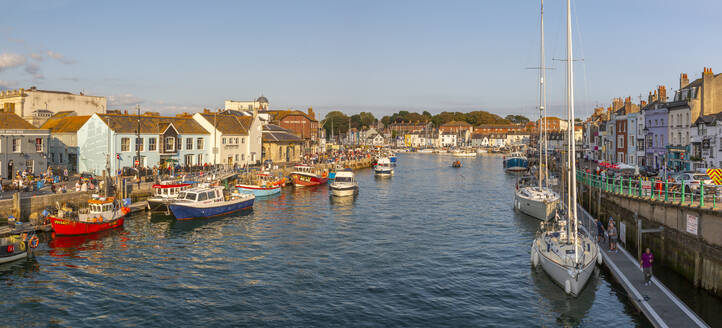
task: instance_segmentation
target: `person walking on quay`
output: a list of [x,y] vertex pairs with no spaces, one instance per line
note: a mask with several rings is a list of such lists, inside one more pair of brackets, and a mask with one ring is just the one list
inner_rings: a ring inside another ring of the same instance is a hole
[[610,241],[610,252],[613,251],[616,253],[618,252],[616,244],[617,244],[617,230],[613,222],[614,221],[610,221],[610,226],[608,230],[608,233]]
[[646,248],[645,252],[642,255],[640,262],[640,266],[643,270],[644,277],[645,281],[645,285],[650,285],[651,283],[652,272],[652,268],[654,257],[650,250],[650,248]]
[[604,240],[605,240],[605,235],[604,237],[605,230],[602,223],[599,219],[595,219],[595,221],[597,228],[598,232],[597,237],[597,242],[600,243]]

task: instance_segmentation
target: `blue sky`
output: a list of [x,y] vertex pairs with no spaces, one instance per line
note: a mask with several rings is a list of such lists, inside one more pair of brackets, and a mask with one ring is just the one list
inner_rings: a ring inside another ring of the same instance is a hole
[[[522,0],[486,1],[65,1],[1,1],[4,14],[0,22],[0,87],[13,88],[36,86],[42,89],[61,90],[108,96],[113,108],[130,108],[139,102],[144,109],[172,113],[222,107],[225,99],[252,99],[264,93],[274,109],[314,107],[317,112],[340,110],[347,112],[372,111],[378,117],[400,110],[456,111],[485,110],[502,115],[516,113],[536,116],[537,90],[536,72],[524,68],[538,65],[538,44],[539,2]],[[722,22],[716,15],[722,11],[722,1],[612,0],[575,2],[575,57],[585,59],[575,64],[578,115],[586,116],[595,104],[608,104],[613,97],[632,96],[635,101],[660,84],[677,90],[679,73],[687,72],[691,79],[699,77],[705,65],[722,72],[722,45],[719,38]],[[549,108],[552,114],[562,114],[563,62],[551,60],[564,57],[564,0],[545,1],[547,65],[558,68],[548,75]]]

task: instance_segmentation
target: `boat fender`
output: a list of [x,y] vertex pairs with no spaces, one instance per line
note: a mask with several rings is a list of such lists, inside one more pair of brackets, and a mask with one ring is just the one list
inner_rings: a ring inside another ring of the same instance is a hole
[[570,280],[566,279],[564,285],[564,289],[567,294],[571,294],[571,284]]
[[30,247],[33,248],[37,248],[39,244],[39,237],[38,239],[37,235],[33,235],[30,239]]
[[532,263],[534,267],[537,267],[539,263],[539,256],[538,252],[534,249],[532,249]]
[[603,261],[603,259],[600,251],[598,247],[597,248],[597,261],[598,265],[602,265]]

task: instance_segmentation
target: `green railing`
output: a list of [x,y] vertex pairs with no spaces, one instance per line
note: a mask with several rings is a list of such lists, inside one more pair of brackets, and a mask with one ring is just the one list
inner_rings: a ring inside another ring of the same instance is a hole
[[687,206],[716,208],[716,202],[718,197],[718,193],[722,194],[722,186],[699,184],[687,185],[685,182],[677,183],[654,178],[611,177],[581,172],[577,172],[577,180],[583,184],[610,193],[677,204]]

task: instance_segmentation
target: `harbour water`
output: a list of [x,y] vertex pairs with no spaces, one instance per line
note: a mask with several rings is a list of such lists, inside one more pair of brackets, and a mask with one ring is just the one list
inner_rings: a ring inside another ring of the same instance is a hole
[[554,326],[609,327],[650,326],[603,270],[597,270],[579,298],[568,297],[541,270],[530,267],[529,250],[539,222],[512,210],[514,178],[502,172],[501,157],[491,156],[463,159],[463,168],[451,168],[452,157],[423,154],[402,154],[393,178],[375,178],[371,169],[356,171],[361,193],[355,198],[331,198],[328,188],[287,189],[279,195],[257,200],[253,211],[216,219],[181,222],[140,214],[129,218],[122,229],[91,236],[56,239],[40,246],[33,260],[0,266],[0,325],[22,325],[170,327],[179,326],[299,326],[326,327],[354,326],[373,327],[409,326],[416,327],[521,327]]

